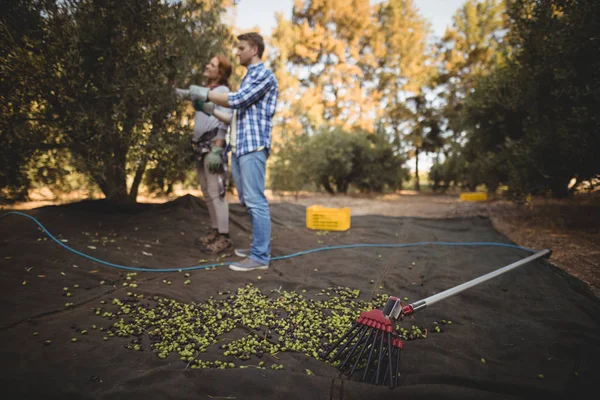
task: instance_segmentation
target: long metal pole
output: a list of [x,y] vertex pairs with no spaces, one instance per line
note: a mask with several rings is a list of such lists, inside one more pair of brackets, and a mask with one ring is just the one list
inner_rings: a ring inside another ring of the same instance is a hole
[[551,250],[546,249],[504,267],[462,284],[416,302],[411,305],[414,311],[421,309],[459,293],[470,288],[507,272],[532,261],[551,253]]

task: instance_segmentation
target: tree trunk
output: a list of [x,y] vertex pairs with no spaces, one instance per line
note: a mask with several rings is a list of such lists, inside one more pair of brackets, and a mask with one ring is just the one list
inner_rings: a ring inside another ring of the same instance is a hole
[[557,176],[559,177],[554,177],[550,183],[550,189],[552,193],[552,197],[557,199],[566,198],[571,194],[568,187],[571,178],[563,177]]
[[137,168],[135,176],[130,189],[129,196],[129,200],[134,203],[136,202],[139,190],[139,185],[140,185],[147,166],[147,158],[148,157],[144,156]]
[[136,173],[129,192],[129,201],[135,204],[139,191],[139,187],[146,169],[148,160],[147,154],[155,148],[151,143],[155,143],[155,137],[157,137],[160,130],[164,128],[164,121],[168,112],[162,110],[154,113],[152,117],[153,130],[151,132],[144,150],[144,155],[137,168]]
[[[433,192],[437,192],[439,190],[440,184],[440,176],[439,172],[435,172],[433,179]],[[436,152],[435,163],[433,164],[439,167],[439,161],[440,151]]]
[[420,191],[419,169],[419,147],[416,147],[415,152],[416,161],[415,166],[416,179],[415,180],[415,191]]
[[499,182],[495,181],[490,181],[492,182],[486,182],[488,196],[489,195],[495,194],[499,186]]
[[114,162],[104,167],[104,188],[101,187],[108,201],[122,204],[130,202],[127,190],[126,175],[123,167],[115,164],[118,164]]
[[125,166],[126,156],[126,152],[116,150],[113,157],[107,156],[104,163],[103,173],[99,176],[95,176],[94,179],[104,194],[107,201],[122,204],[132,203],[128,195],[127,184],[127,178]]
[[347,181],[342,181],[337,185],[337,189],[338,193],[346,194],[349,186],[349,182]]
[[335,194],[335,193],[330,184],[325,178],[321,183],[327,192],[333,195]]

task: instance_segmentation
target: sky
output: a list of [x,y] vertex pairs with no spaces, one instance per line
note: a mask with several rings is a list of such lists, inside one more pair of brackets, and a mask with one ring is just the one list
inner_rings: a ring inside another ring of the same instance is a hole
[[[252,29],[256,27],[260,27],[260,33],[264,36],[269,36],[276,23],[275,14],[280,11],[288,20],[291,16],[293,0],[239,0],[235,25],[238,29],[243,30]],[[422,15],[430,22],[433,36],[431,39],[438,39],[442,37],[447,26],[451,25],[452,21],[452,17],[458,8],[463,4],[465,0],[414,0]],[[428,171],[432,164],[432,158],[425,155],[419,158],[419,166],[421,171]],[[414,171],[415,165],[415,160],[411,159],[408,163],[409,168]]]
[[[242,29],[250,29],[256,26],[260,27],[261,34],[269,36],[276,23],[275,16],[275,12],[282,12],[285,17],[290,18],[293,4],[293,0],[239,0],[237,13],[236,26]],[[446,26],[451,23],[452,16],[455,12],[462,4],[465,0],[414,0],[422,15],[429,20],[432,25],[434,36],[441,37],[444,33]]]

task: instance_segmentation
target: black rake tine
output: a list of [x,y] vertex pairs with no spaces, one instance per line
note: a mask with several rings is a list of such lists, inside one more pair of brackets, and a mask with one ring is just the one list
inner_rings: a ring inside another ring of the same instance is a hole
[[[392,373],[390,367],[391,363],[389,361],[386,366],[385,372],[384,372],[381,384],[384,385],[387,381],[388,376],[388,372]],[[385,363],[385,359],[391,360],[392,355],[391,352],[392,352],[392,348],[386,347],[384,350],[384,361]]]
[[348,339],[340,349],[340,350],[336,355],[333,360],[334,361],[338,360],[346,356],[351,349],[348,348],[356,336],[361,332],[368,328],[366,325],[362,325],[352,336],[352,337]]
[[333,361],[334,361],[342,357],[342,355],[346,349],[351,343],[358,334],[362,330],[364,329],[365,325],[361,325],[358,329],[355,330],[351,337],[350,337],[345,341],[343,345],[340,346],[339,350],[336,354],[332,360]]
[[395,386],[397,386],[398,382],[398,378],[400,363],[400,356],[401,350],[400,348],[396,348],[396,369],[394,377],[395,382]]
[[[384,386],[387,380],[389,367],[390,366],[386,365],[386,368],[384,373],[383,374],[382,382],[380,383]],[[389,355],[386,350],[384,350],[386,354],[385,354],[384,358],[388,357]]]
[[367,362],[367,365],[365,366],[365,370],[361,379],[361,382],[365,380],[368,374],[373,359],[373,355],[375,350],[377,346],[377,340],[379,339],[380,333],[379,331],[376,331],[375,337],[373,341]]
[[381,337],[380,346],[379,350],[377,366],[376,376],[375,383],[379,382],[379,378],[380,374],[382,361],[383,355],[384,332],[382,332]]
[[388,359],[390,378],[390,387],[394,387],[393,372],[392,363],[393,349],[394,349],[392,341],[391,332],[387,332],[388,340],[388,349],[389,347],[388,354]]
[[372,327],[370,331],[369,336],[366,341],[365,345],[362,347],[360,353],[355,362],[349,374],[350,378],[353,375],[360,361],[365,350],[369,347],[369,343],[374,336],[375,338],[376,329]]
[[377,358],[373,360],[373,363],[378,365],[372,373],[373,374],[371,378],[370,384],[374,384],[378,385],[379,376],[380,368],[381,361],[380,360],[382,352],[381,347],[382,349],[382,345],[384,338],[384,332],[382,331],[380,335],[379,349],[376,349],[376,352]]
[[328,358],[332,351],[339,346],[341,342],[345,339],[357,328],[358,324],[359,323],[355,321],[352,325],[350,329],[332,346],[330,348],[325,354],[324,357],[325,359]]
[[353,356],[358,346],[362,344],[364,341],[364,337],[367,332],[370,328],[365,325],[365,329],[363,329],[360,337],[350,350],[349,349],[348,354],[346,358],[342,363],[339,368],[340,370],[344,370],[343,369],[346,364]]

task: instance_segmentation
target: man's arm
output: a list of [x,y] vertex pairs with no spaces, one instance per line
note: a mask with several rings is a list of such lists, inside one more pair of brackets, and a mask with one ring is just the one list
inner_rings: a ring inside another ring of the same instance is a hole
[[263,72],[254,79],[246,86],[234,93],[219,93],[209,92],[208,99],[214,103],[223,106],[234,109],[241,109],[246,108],[259,100],[275,83],[274,77],[270,71],[265,69]]
[[209,92],[208,93],[208,101],[212,102],[217,105],[225,107],[229,107],[229,93],[224,93],[211,91]]

